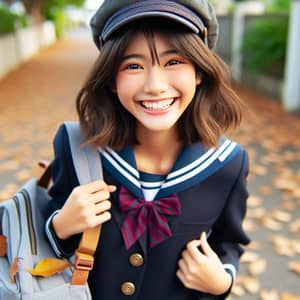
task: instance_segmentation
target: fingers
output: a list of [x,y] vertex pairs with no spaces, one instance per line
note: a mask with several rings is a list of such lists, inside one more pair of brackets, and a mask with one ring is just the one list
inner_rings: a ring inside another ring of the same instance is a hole
[[229,289],[230,284],[229,280],[230,275],[226,274],[226,272],[221,261],[217,255],[212,249],[208,243],[206,238],[206,234],[202,232],[200,239],[191,241],[187,244],[186,249],[182,252],[182,256],[178,263],[178,269],[176,274],[185,287],[208,293],[218,295]]
[[[107,185],[100,181],[101,182],[93,182],[91,186],[86,187],[91,190],[95,188],[97,188],[101,187],[103,188],[97,191],[96,191],[89,195],[89,200],[90,204],[93,208],[93,210],[95,215],[99,216],[104,213],[110,209],[111,209],[111,203],[109,199],[110,197],[110,193],[116,190],[116,187],[111,185]],[[110,217],[110,212],[109,215],[105,213],[105,219],[109,219]]]
[[80,187],[84,188],[85,192],[92,194],[102,190],[107,190],[111,192],[114,192],[116,189],[116,187],[112,185],[108,185],[102,180],[98,180],[89,183],[82,186]]
[[95,215],[99,215],[111,209],[111,202],[109,200],[105,200],[105,201],[100,202],[96,204],[95,205],[94,211]]
[[200,237],[201,249],[202,250],[204,255],[209,256],[213,255],[214,253],[214,252],[207,241],[206,237],[206,233],[204,232],[203,231]]
[[96,224],[94,225],[103,224],[105,222],[109,221],[111,218],[111,213],[108,211],[106,211],[102,213],[97,215],[96,218]]
[[[111,215],[109,211],[111,208],[110,193],[116,191],[116,186],[112,185],[107,185],[103,180],[99,180],[74,188],[71,194],[60,211],[59,219],[63,220],[62,225],[58,229],[62,232],[61,236],[69,236],[73,234],[78,233],[107,221],[111,219]],[[64,223],[70,226],[66,226],[69,230],[65,230]]]
[[94,193],[89,195],[89,200],[91,203],[92,204],[97,204],[103,201],[105,201],[109,199],[110,198],[110,194],[109,190],[105,189],[105,190],[98,191]]
[[214,254],[214,252],[207,241],[205,232],[202,232],[199,240],[194,240],[188,243],[186,248],[193,260],[197,261],[202,259],[204,255],[205,256],[208,257]]

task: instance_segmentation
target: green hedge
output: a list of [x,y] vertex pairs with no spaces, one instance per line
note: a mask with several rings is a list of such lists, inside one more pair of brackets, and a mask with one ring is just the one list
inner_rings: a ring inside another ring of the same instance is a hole
[[58,38],[61,37],[67,28],[68,26],[68,19],[66,14],[63,8],[55,7],[51,7],[46,13],[46,19],[50,20],[54,23],[56,32],[56,35]]
[[3,34],[11,33],[15,32],[18,28],[27,26],[28,22],[27,17],[23,15],[19,15],[11,12],[8,7],[4,5],[0,5],[0,35]]
[[254,23],[246,30],[242,50],[245,65],[248,70],[253,73],[262,72],[269,73],[274,75],[281,76],[284,70],[284,66],[286,54],[288,31],[288,18],[279,17],[270,19],[259,20]]

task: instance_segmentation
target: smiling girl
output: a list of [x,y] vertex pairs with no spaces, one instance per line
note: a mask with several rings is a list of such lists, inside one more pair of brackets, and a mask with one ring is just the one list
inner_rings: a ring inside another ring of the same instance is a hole
[[217,34],[217,22],[213,8],[206,0],[183,1],[149,0],[136,1],[106,0],[98,10],[91,23],[95,42],[100,51],[98,59],[90,75],[77,98],[77,108],[81,129],[87,143],[97,147],[104,169],[104,180],[80,186],[76,177],[64,125],[59,130],[55,139],[55,158],[53,166],[54,183],[51,192],[52,198],[46,231],[49,238],[59,256],[71,256],[78,245],[81,232],[103,223],[101,240],[95,254],[94,268],[89,277],[89,285],[94,299],[182,300],[203,299],[225,299],[230,291],[236,275],[239,257],[243,253],[240,244],[246,244],[250,241],[241,227],[246,210],[248,162],[247,153],[236,143],[227,139],[223,135],[227,129],[235,127],[241,122],[242,104],[230,86],[230,81],[225,64],[213,51]]

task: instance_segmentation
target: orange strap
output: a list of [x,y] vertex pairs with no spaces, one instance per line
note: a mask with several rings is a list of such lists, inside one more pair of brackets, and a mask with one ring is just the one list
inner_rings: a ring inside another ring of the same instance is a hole
[[85,285],[87,282],[88,276],[93,267],[94,259],[94,254],[100,237],[101,231],[101,225],[97,226],[97,227],[84,231],[78,248],[75,253],[75,261],[74,270],[71,282],[71,285]]
[[0,257],[4,257],[5,256],[7,251],[6,236],[0,234]]

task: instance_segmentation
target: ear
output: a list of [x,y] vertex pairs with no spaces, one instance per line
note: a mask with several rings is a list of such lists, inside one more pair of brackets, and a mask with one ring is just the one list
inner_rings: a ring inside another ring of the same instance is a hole
[[202,76],[198,71],[196,74],[196,84],[197,86],[200,85],[200,84],[202,80]]

